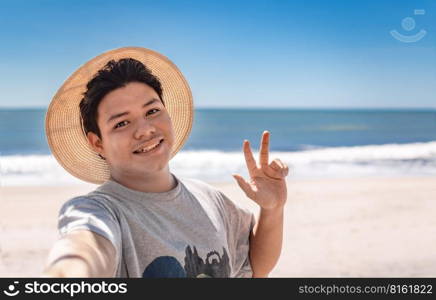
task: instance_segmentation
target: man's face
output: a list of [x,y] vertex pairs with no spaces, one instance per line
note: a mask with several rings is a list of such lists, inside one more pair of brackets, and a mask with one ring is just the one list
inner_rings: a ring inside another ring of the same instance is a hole
[[[97,121],[101,134],[101,140],[93,133],[88,133],[88,139],[95,150],[103,156],[108,164],[112,175],[132,177],[143,175],[147,173],[151,174],[166,167],[171,156],[171,152],[174,142],[174,133],[170,116],[154,89],[144,83],[132,82],[123,87],[112,91],[103,98],[98,107],[98,117]],[[158,146],[150,150],[150,148],[158,144]]]

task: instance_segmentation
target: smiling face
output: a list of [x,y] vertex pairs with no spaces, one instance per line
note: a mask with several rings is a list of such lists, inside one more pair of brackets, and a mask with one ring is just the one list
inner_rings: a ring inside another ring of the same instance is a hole
[[123,87],[113,90],[104,97],[98,106],[97,123],[101,133],[101,139],[93,132],[87,133],[88,140],[94,150],[103,156],[108,164],[112,177],[123,178],[135,178],[148,177],[155,173],[167,168],[174,142],[174,132],[169,114],[155,90],[146,84],[137,82],[132,82]]

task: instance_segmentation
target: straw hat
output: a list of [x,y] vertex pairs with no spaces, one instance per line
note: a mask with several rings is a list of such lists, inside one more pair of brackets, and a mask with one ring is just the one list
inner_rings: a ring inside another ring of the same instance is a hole
[[169,59],[158,53],[148,49],[137,47],[125,47],[106,52],[92,59],[83,65],[68,78],[53,97],[46,114],[45,127],[48,144],[54,156],[64,169],[77,178],[92,183],[99,184],[109,179],[110,173],[106,161],[100,158],[96,152],[92,150],[82,129],[79,104],[83,97],[87,84],[101,68],[105,66],[108,61],[126,58],[133,58],[143,63],[161,82],[165,106],[171,118],[175,134],[175,141],[171,154],[171,159],[182,148],[190,133],[193,121],[193,99],[188,83],[178,69]]

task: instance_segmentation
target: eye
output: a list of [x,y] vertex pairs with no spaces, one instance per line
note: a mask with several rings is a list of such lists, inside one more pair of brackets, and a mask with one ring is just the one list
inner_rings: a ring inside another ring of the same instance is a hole
[[123,121],[118,123],[117,123],[114,128],[115,129],[120,128],[118,127],[122,127],[126,125],[127,121]]
[[[159,109],[152,109],[148,111],[147,114],[147,116],[150,112],[155,111],[159,111]],[[153,112],[153,114],[154,114],[154,113]]]

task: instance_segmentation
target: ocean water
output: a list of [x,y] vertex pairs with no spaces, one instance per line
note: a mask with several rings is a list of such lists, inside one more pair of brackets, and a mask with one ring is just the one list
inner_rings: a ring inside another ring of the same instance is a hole
[[[270,150],[270,158],[279,158],[290,166],[293,178],[318,178],[372,176],[393,176],[436,175],[436,110],[299,110],[281,109],[273,110],[251,109],[197,109],[195,113],[193,130],[187,142],[180,152],[170,161],[170,169],[177,175],[198,178],[210,181],[234,181],[230,174],[234,172],[247,176],[245,161],[241,148],[243,139],[249,139],[254,153],[257,158],[261,134],[265,130],[271,131]],[[16,109],[12,110],[0,109],[0,185],[55,185],[77,183],[81,182],[70,175],[60,167],[50,153],[44,133],[45,109]]]

